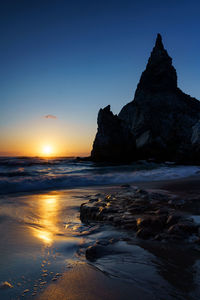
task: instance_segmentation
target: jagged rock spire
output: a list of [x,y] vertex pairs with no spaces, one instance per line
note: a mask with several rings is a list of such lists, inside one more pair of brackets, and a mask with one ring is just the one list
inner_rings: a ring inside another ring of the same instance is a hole
[[124,106],[118,116],[114,115],[110,110],[110,105],[99,111],[98,120],[98,129],[91,154],[91,159],[95,161],[113,161],[121,162],[142,159],[154,158],[160,161],[169,161],[169,160],[181,162],[195,161],[200,162],[200,127],[199,123],[200,117],[200,101],[185,94],[177,87],[177,77],[175,68],[172,65],[172,60],[165,49],[162,42],[162,38],[159,33],[149,59],[145,70],[142,74],[136,91],[134,100]]
[[177,76],[175,68],[172,65],[172,60],[165,49],[162,42],[162,38],[160,34],[157,34],[155,45],[152,51],[150,56],[145,70],[142,74],[137,88],[135,96],[137,97],[141,91],[156,92],[174,90],[177,88]]
[[156,49],[164,50],[164,47],[162,41],[162,37],[160,33],[158,33],[157,36],[155,46]]

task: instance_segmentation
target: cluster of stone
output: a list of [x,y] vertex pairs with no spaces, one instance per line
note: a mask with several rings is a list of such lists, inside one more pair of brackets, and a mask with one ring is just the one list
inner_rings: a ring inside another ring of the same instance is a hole
[[96,222],[102,222],[107,223],[122,229],[128,230],[132,233],[135,233],[136,237],[143,239],[149,239],[159,241],[164,241],[189,240],[196,243],[200,243],[199,230],[200,225],[195,223],[191,217],[184,212],[184,207],[188,205],[185,201],[177,197],[163,193],[152,192],[132,187],[123,189],[113,194],[103,195],[97,198],[92,197],[88,202],[82,204],[80,208],[80,215],[81,221],[85,223]]

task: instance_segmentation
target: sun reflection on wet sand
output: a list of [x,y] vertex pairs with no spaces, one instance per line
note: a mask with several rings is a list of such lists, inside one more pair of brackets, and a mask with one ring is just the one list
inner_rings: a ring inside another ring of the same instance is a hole
[[38,202],[38,226],[36,227],[31,227],[34,236],[42,240],[46,245],[50,246],[54,240],[54,236],[59,230],[57,223],[58,221],[58,214],[57,216],[58,208],[58,201],[59,195],[55,194],[47,194],[43,195],[40,195],[40,198]]

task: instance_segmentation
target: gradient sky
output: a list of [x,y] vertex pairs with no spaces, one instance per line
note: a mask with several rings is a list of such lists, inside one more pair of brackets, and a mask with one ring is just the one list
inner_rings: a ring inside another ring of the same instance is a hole
[[[114,113],[119,113],[122,106],[133,99],[135,89],[141,74],[145,67],[148,58],[154,44],[157,32],[162,34],[165,47],[172,58],[178,74],[178,83],[180,88],[200,100],[200,87],[199,83],[200,73],[200,1],[171,0],[167,1],[156,0],[120,1],[105,0],[100,1],[34,0],[1,0],[0,5],[0,57],[1,61],[0,74],[0,155],[38,155],[44,145],[52,145],[55,155],[84,155],[89,154],[96,131],[96,119],[99,108],[110,104]],[[46,115],[52,115],[57,117],[44,118]]]

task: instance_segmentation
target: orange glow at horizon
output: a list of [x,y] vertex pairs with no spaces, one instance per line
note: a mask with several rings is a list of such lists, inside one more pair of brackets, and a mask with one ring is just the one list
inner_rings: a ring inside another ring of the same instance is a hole
[[[54,156],[85,156],[89,155],[92,147],[92,143],[96,132],[96,128],[86,128],[78,126],[73,126],[69,123],[65,123],[58,120],[52,124],[48,122],[48,124],[46,123],[46,119],[38,119],[25,123],[21,123],[13,125],[12,129],[8,129],[3,132],[0,132],[0,155],[11,156],[39,156],[43,157]],[[51,146],[51,151],[48,147],[46,151],[46,146]]]
[[42,153],[45,157],[46,156],[52,155],[54,151],[53,150],[52,146],[50,145],[46,145],[45,146],[44,145],[42,149]]

